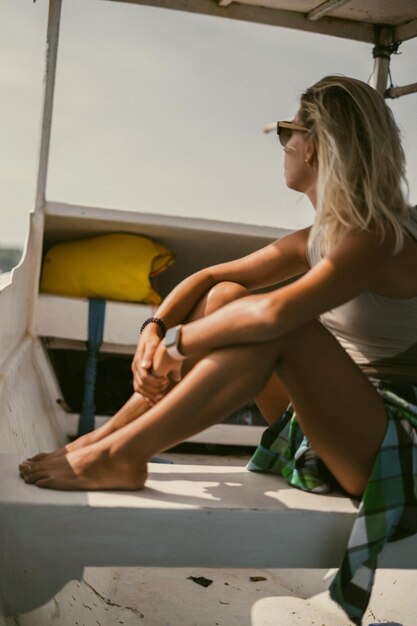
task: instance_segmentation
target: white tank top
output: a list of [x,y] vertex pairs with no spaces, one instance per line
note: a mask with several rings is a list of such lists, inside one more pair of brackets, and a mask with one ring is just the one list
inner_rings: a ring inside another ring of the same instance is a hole
[[[417,297],[406,299],[389,298],[370,292],[365,292],[346,303],[321,315],[320,320],[323,324],[337,339],[346,351],[367,375],[382,379],[401,380],[417,383]],[[321,260],[320,235],[307,245],[307,257],[311,267]],[[406,229],[417,242],[417,206],[411,212],[411,220]]]

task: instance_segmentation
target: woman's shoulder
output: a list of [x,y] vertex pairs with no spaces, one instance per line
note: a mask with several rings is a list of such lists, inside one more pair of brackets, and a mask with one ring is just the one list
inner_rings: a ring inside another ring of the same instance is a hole
[[415,230],[411,231],[409,227],[406,228],[402,247],[399,251],[394,253],[392,249],[392,245],[388,246],[387,255],[383,260],[381,268],[381,279],[378,293],[385,296],[397,298],[413,298],[417,297],[417,219],[415,225]]
[[362,290],[371,291],[380,295],[395,298],[413,298],[417,296],[417,242],[410,235],[406,234],[400,251],[395,251],[396,240],[394,234],[388,234],[382,238],[376,230],[363,230],[350,231],[345,235],[324,255],[319,250],[320,242],[312,240],[310,244],[310,257],[315,254],[333,270],[340,280],[348,283],[360,285]]

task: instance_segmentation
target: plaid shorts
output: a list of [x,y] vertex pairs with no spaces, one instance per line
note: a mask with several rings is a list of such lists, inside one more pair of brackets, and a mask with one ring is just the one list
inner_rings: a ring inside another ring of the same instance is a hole
[[[384,401],[388,417],[387,431],[374,464],[368,484],[362,498],[341,565],[330,587],[330,596],[340,605],[355,624],[360,624],[369,602],[377,565],[377,557],[386,543],[409,536],[417,532],[417,386],[412,384],[373,380]],[[313,449],[302,432],[293,409],[289,407],[283,415],[266,430],[259,445],[246,468],[251,471],[266,471],[283,475],[290,485],[314,493],[325,493],[338,487],[337,482]]]

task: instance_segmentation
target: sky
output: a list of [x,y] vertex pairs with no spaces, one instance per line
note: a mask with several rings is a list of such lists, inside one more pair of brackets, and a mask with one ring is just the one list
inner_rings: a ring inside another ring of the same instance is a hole
[[[285,29],[101,0],[64,0],[63,7],[47,196],[49,200],[100,207],[295,228],[310,224],[314,213],[306,199],[285,187],[282,173],[283,155],[276,137],[263,135],[262,127],[268,122],[293,116],[301,91],[328,73],[341,73],[367,81],[372,69],[371,45]],[[39,141],[48,0],[0,0],[0,212],[1,218],[0,247],[23,246],[27,233],[29,211],[33,208]],[[410,201],[417,203],[417,125],[417,94],[389,102],[404,136],[410,186]],[[417,40],[403,44],[390,65],[395,86],[417,81]]]

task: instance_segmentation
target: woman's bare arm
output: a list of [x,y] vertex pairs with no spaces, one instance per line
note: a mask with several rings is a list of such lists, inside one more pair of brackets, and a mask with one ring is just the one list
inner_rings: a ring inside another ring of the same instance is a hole
[[271,340],[291,331],[316,318],[322,313],[338,306],[366,290],[379,291],[381,284],[381,277],[389,275],[388,269],[393,260],[391,243],[380,244],[372,233],[360,233],[347,236],[326,256],[315,266],[299,279],[290,284],[267,294],[249,296],[229,304],[205,318],[188,324],[183,328],[181,338],[181,349],[186,356],[195,352],[208,351],[218,347]]
[[[169,328],[185,321],[197,303],[213,286],[224,281],[230,281],[240,284],[250,290],[272,285],[307,271],[306,246],[310,229],[303,229],[286,236],[267,246],[243,258],[204,269],[186,278],[167,296],[154,315],[163,319]],[[167,388],[168,380],[161,378],[157,379],[153,374],[152,366],[155,353],[162,338],[162,332],[157,324],[149,324],[141,335],[132,364],[135,389],[150,399],[154,399]]]
[[224,263],[201,270],[182,281],[165,299],[158,309],[155,316],[163,318],[169,328],[184,321],[200,298],[212,287],[220,282],[227,281],[235,282],[251,290],[273,285],[307,271],[309,267],[305,252],[310,228],[306,228],[286,236],[245,257],[230,262]]

